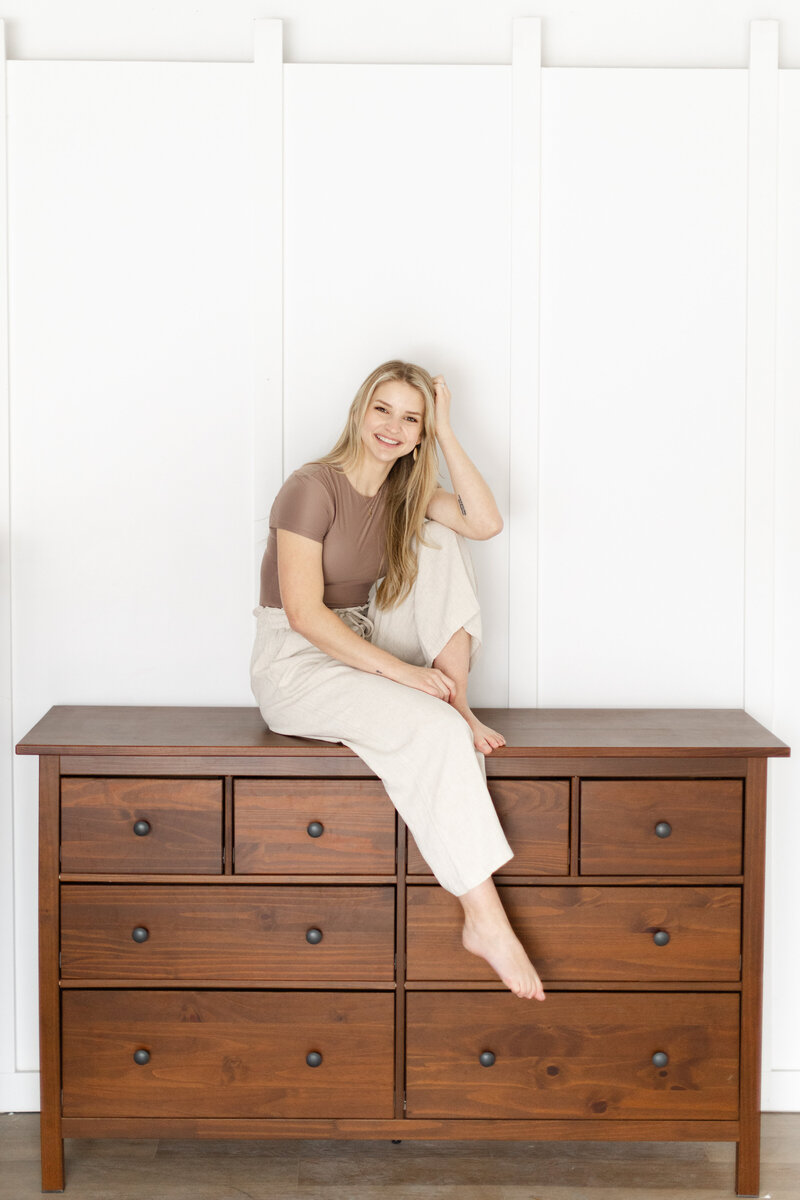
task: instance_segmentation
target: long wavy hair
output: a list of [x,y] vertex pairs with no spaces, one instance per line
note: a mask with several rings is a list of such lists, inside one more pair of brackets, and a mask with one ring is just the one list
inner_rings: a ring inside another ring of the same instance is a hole
[[439,463],[435,432],[435,391],[431,374],[421,366],[399,360],[391,360],[375,368],[359,387],[349,409],[345,427],[330,453],[312,461],[327,464],[342,472],[356,468],[363,452],[361,437],[363,421],[377,387],[385,381],[402,381],[417,389],[423,400],[422,434],[415,463],[413,453],[405,454],[395,462],[384,483],[386,524],[386,572],[376,592],[375,602],[378,608],[389,609],[400,603],[409,592],[416,578],[418,568],[416,542],[431,546],[421,533],[428,504],[438,485]]

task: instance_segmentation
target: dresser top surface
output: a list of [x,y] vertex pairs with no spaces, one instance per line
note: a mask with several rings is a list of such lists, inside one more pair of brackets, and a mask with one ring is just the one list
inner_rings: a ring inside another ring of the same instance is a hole
[[[553,754],[627,756],[702,755],[789,756],[790,748],[742,709],[586,709],[476,708],[479,718],[503,733],[507,744],[493,752],[493,757],[542,757]],[[276,734],[267,729],[257,707],[103,706],[55,706],[17,743],[17,754],[209,755],[222,753],[227,756],[353,756],[353,751],[340,743]]]

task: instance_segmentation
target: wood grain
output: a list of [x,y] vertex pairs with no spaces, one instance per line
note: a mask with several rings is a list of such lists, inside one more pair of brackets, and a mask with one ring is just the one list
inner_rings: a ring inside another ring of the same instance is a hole
[[[383,786],[378,780],[303,780],[237,780],[234,785],[235,869],[237,874],[278,874],[292,872],[307,874],[395,874],[396,813]],[[313,821],[322,826],[322,834],[312,837],[307,830]]]
[[[543,979],[580,979],[588,986],[595,980],[703,980],[710,981],[737,980],[740,975],[740,892],[738,888],[654,887],[643,888],[603,887],[520,887],[502,885],[498,890],[513,927]],[[466,981],[495,978],[487,963],[464,950],[461,944],[458,901],[440,888],[409,887],[407,896],[408,979],[460,979]],[[653,934],[664,930],[671,936],[667,945],[656,945]]]
[[[63,872],[94,872],[135,873],[168,871],[172,874],[217,873],[222,872],[222,809],[223,789],[221,780],[130,779],[108,778],[63,778],[62,783],[62,840],[61,863]],[[141,820],[151,827],[145,836],[137,836],[133,826]]]
[[[392,1117],[394,1090],[394,998],[389,994],[320,992],[313,993],[194,991],[74,991],[63,997],[65,1041],[63,1076],[65,1114],[72,1116],[319,1117]],[[309,1067],[305,1057],[314,1050],[323,1056],[320,1066]],[[137,1065],[133,1054],[142,1049],[150,1055],[148,1063]]]
[[[656,1117],[736,1119],[738,1112],[739,997],[732,995],[552,994],[532,1012],[511,994],[418,993],[407,996],[407,1088],[409,1117],[556,1117],[598,1120],[624,1116],[637,1120]],[[660,1051],[669,1055],[666,1067],[654,1066],[651,1056]],[[480,1055],[487,1050],[495,1055],[494,1065],[481,1066]]]
[[[73,885],[62,886],[62,973],[65,979],[98,978],[182,979],[188,977],[257,979],[262,981],[348,978],[384,980],[394,979],[394,888],[386,887],[219,886],[213,890],[195,885]],[[305,933],[315,927],[324,935],[318,944],[308,943]],[[147,940],[140,943],[132,938],[134,927],[148,930]]]
[[[580,864],[582,874],[634,874],[651,871],[661,875],[675,874],[738,875],[742,868],[743,784],[741,780],[588,780],[581,784]],[[669,824],[672,833],[659,838],[654,830],[661,823]]]

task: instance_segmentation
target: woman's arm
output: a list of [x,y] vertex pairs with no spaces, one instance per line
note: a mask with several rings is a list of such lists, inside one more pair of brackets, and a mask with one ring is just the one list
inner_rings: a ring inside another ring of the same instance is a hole
[[324,584],[322,565],[322,543],[289,531],[277,529],[278,572],[282,605],[292,628],[324,652],[351,667],[380,675],[448,701],[455,690],[455,682],[438,669],[417,667],[407,663],[359,636],[323,602]]
[[485,540],[497,535],[503,528],[503,520],[488,485],[459,443],[451,427],[449,414],[451,394],[441,375],[434,378],[436,390],[436,435],[445,457],[454,493],[438,488],[429,503],[425,514],[470,539]]

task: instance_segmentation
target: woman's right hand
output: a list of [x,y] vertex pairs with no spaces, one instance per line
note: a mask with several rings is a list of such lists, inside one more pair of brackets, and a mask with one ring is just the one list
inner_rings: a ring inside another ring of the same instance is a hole
[[397,677],[398,682],[449,702],[456,689],[455,682],[440,669],[420,667],[409,664],[404,664],[404,668]]

